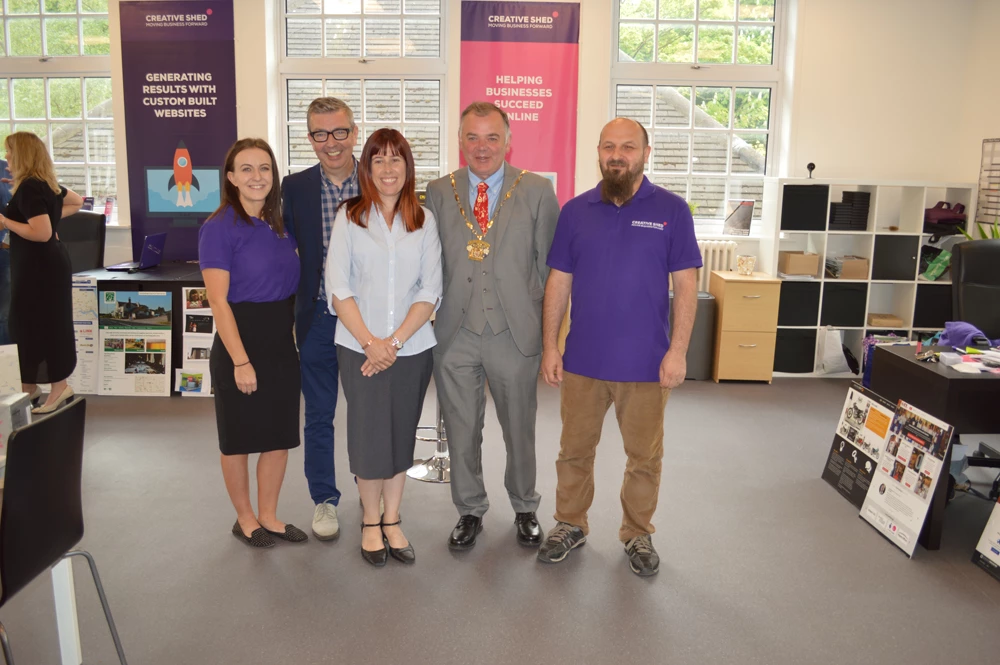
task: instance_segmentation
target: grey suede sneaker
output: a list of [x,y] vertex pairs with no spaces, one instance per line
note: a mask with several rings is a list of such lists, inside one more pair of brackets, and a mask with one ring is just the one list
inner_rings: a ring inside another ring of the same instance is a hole
[[571,550],[582,545],[586,542],[586,537],[581,528],[564,522],[559,522],[547,535],[545,541],[541,544],[537,556],[538,560],[547,563],[557,563],[565,559]]
[[628,556],[630,568],[635,574],[643,577],[652,576],[658,573],[660,558],[652,544],[650,534],[643,534],[632,539],[625,543],[625,550]]

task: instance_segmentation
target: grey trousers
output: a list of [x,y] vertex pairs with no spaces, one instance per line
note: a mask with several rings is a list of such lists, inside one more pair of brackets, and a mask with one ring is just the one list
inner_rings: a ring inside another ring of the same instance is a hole
[[541,497],[535,490],[536,476],[535,431],[537,403],[537,384],[541,355],[526,357],[517,349],[509,329],[495,336],[488,325],[481,336],[462,328],[446,351],[439,355],[435,349],[434,377],[447,433],[451,466],[451,489],[453,501],[460,515],[484,516],[489,507],[482,469],[482,450],[486,400],[485,387],[488,380],[502,430],[507,455],[505,486],[515,512],[535,512]]

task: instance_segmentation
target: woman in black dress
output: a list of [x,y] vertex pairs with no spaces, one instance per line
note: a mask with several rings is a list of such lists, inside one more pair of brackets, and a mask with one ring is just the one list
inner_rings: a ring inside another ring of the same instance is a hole
[[17,344],[22,388],[33,400],[41,397],[40,383],[52,384],[46,402],[34,413],[49,413],[73,397],[73,392],[66,381],[76,367],[75,339],[72,316],[72,269],[68,252],[56,235],[60,219],[79,210],[83,202],[78,194],[59,186],[51,159],[44,144],[36,135],[26,132],[15,132],[7,137],[4,145],[13,181],[14,195],[0,219],[0,224],[10,231],[11,284],[10,329],[12,341]]
[[[226,179],[220,207],[199,231],[199,260],[217,330],[210,357],[224,482],[238,516],[231,532],[251,547],[271,547],[275,537],[295,543],[307,540],[306,533],[277,519],[276,509],[290,449],[299,445],[300,379],[299,362],[292,332],[294,320],[293,296],[298,288],[300,270],[295,241],[284,230],[281,214],[280,190],[274,179],[277,170],[274,155],[267,143],[259,139],[241,139],[230,149],[225,162]],[[261,453],[257,463],[258,511],[255,516],[249,493],[248,454]]]

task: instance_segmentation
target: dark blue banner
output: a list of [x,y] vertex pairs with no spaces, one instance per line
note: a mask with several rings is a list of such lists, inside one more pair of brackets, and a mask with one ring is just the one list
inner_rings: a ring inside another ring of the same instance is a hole
[[236,105],[233,0],[176,0],[159,2],[127,1],[120,4],[124,97],[133,260],[139,260],[145,235],[168,232],[164,260],[197,260],[198,226],[219,206],[225,154],[236,139]]

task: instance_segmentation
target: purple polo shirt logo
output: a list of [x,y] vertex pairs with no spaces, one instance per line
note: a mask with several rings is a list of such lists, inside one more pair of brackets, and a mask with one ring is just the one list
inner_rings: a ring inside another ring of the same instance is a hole
[[637,220],[633,220],[631,226],[637,228],[642,228],[663,231],[666,226],[666,222],[662,222],[664,223]]

